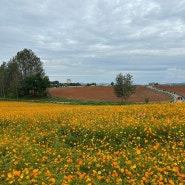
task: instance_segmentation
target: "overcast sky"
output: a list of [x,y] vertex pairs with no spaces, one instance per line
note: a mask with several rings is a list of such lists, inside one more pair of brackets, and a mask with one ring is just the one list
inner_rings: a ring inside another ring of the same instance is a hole
[[105,82],[109,83],[115,80],[116,75],[120,72],[124,74],[130,73],[133,77],[134,83],[139,84],[146,84],[150,82],[168,83],[173,82],[185,82],[185,0],[0,0],[0,63],[9,61],[18,52],[25,48],[30,49],[40,58],[44,65],[44,69],[51,81],[56,80],[64,83],[68,78],[75,82],[96,83]]

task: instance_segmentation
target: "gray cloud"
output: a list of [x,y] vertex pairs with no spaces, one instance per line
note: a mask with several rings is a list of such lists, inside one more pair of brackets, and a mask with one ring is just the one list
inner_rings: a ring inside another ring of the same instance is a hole
[[9,1],[3,0],[0,3],[1,10],[0,15],[0,44],[1,48],[0,55],[0,62],[7,61],[19,51],[25,48],[31,49],[40,57],[44,64],[45,71],[51,80],[58,80],[65,83],[67,77],[76,82],[109,82],[114,81],[115,77],[118,72],[129,73],[133,75],[135,83],[147,83],[153,81],[157,81],[162,83],[169,82],[180,82],[184,81],[184,69],[183,65],[185,57],[185,0],[178,1],[158,0],[91,0],[81,1],[83,0],[64,0],[60,1],[54,0],[37,1],[13,0]]

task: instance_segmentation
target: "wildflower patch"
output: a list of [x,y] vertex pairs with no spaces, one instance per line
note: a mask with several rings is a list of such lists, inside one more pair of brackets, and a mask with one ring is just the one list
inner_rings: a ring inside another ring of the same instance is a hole
[[44,185],[51,184],[90,184],[148,184],[185,184],[185,135],[185,104],[181,103],[177,104],[170,103],[120,106],[101,106],[61,105],[41,103],[5,102],[0,102],[0,184],[40,184]]

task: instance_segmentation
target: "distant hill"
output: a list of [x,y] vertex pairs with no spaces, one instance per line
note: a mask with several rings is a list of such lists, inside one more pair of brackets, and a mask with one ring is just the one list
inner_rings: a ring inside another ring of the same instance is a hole
[[181,82],[183,83],[173,83],[161,84],[164,85],[177,86],[185,86],[185,82]]

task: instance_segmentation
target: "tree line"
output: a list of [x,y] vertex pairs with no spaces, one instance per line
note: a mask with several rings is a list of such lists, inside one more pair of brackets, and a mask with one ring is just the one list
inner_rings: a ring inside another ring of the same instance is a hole
[[3,62],[0,67],[0,97],[3,98],[19,98],[27,96],[34,96],[41,97],[46,95],[46,89],[50,84],[48,76],[46,76],[43,68],[43,64],[40,59],[40,58],[36,56],[32,50],[28,49],[24,49],[21,51],[17,52],[17,54],[7,62]]

